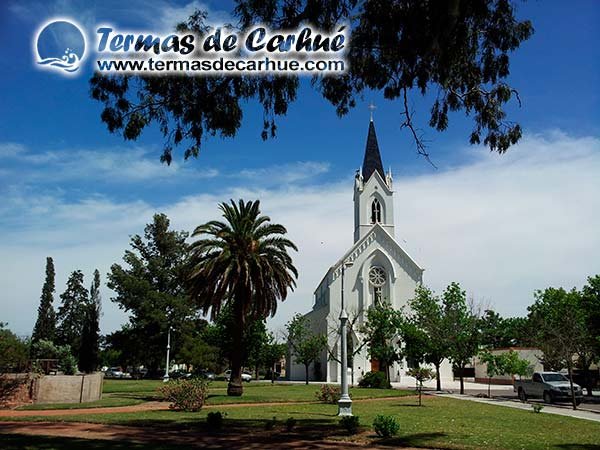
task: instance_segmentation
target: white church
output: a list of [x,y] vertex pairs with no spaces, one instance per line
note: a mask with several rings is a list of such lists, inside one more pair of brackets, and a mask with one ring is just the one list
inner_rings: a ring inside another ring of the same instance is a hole
[[[354,184],[354,244],[326,273],[314,293],[314,306],[307,316],[310,320],[313,331],[327,336],[329,349],[323,352],[318,362],[312,365],[309,374],[311,381],[340,382],[340,371],[339,318],[341,310],[342,280],[342,266],[344,262],[344,304],[350,320],[355,322],[353,329],[358,331],[366,319],[366,310],[377,302],[388,302],[397,309],[403,308],[414,295],[415,288],[422,282],[424,269],[408,254],[396,240],[393,209],[393,181],[391,172],[384,172],[374,124],[371,117],[362,168],[356,174]],[[377,368],[377,361],[370,362],[365,345],[353,358],[354,384],[366,373]],[[393,382],[411,382],[405,374],[408,369],[406,362],[400,362],[390,368],[390,377]],[[289,380],[304,380],[305,375],[304,366],[296,364],[292,354],[287,363]],[[442,379],[451,377],[451,369],[446,362],[442,366]],[[361,342],[360,336],[355,336],[353,342]],[[350,367],[348,377],[350,383],[352,373]]]

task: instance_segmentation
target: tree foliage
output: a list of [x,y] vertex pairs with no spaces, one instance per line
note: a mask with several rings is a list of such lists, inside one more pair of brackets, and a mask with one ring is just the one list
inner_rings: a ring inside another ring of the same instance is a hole
[[415,291],[415,297],[409,301],[409,311],[407,320],[403,327],[403,334],[405,342],[405,350],[407,358],[416,362],[423,362],[434,365],[436,372],[437,391],[441,390],[440,366],[444,358],[449,357],[450,349],[448,338],[449,326],[442,303],[441,299],[425,286],[418,286]]
[[94,276],[89,293],[89,299],[84,309],[85,314],[83,326],[81,333],[81,343],[78,355],[78,362],[80,370],[87,373],[93,372],[97,369],[99,362],[99,356],[100,334],[99,323],[101,311],[100,280],[100,274],[97,268],[94,272]]
[[[511,0],[453,0],[448,2],[391,0],[364,1],[352,0],[274,0],[268,3],[252,0],[238,0],[234,12],[242,29],[260,22],[277,29],[294,29],[307,22],[321,29],[332,30],[340,24],[348,24],[351,30],[347,53],[348,71],[342,76],[314,77],[311,84],[336,108],[338,115],[345,115],[356,103],[356,99],[369,91],[379,91],[388,99],[397,102],[402,125],[410,131],[419,153],[428,156],[419,124],[414,121],[411,103],[413,95],[422,95],[431,100],[429,126],[439,131],[448,129],[450,113],[459,111],[473,118],[473,128],[468,139],[473,145],[482,142],[493,151],[504,152],[521,137],[521,127],[507,119],[506,104],[519,95],[506,81],[510,71],[510,54],[533,34],[533,26],[528,20],[518,20]],[[242,123],[243,115],[242,104],[251,98],[257,100],[263,108],[263,139],[276,134],[275,116],[285,115],[290,103],[296,100],[300,81],[293,75],[254,77],[243,76],[175,77],[115,76],[96,74],[90,81],[92,98],[104,104],[101,118],[110,132],[120,133],[126,139],[135,141],[149,124],[157,124],[164,137],[162,160],[170,163],[174,147],[185,145],[184,158],[198,155],[205,134],[234,137]],[[191,31],[201,34],[207,31],[206,13],[197,12],[176,27],[181,32]]]
[[287,232],[284,226],[270,222],[270,217],[261,214],[259,200],[246,202],[240,199],[237,203],[233,200],[220,206],[225,222],[211,221],[197,227],[192,235],[198,239],[190,245],[188,289],[189,295],[205,314],[209,312],[214,320],[224,306],[231,306],[235,325],[232,330],[233,348],[231,355],[231,374],[227,394],[238,396],[243,392],[241,379],[244,333],[251,322],[264,319],[275,314],[279,300],[283,301],[295,286],[297,271],[288,252],[297,248],[290,240],[284,237]]
[[368,353],[370,358],[379,362],[380,371],[384,372],[388,381],[390,380],[389,368],[396,362],[401,360],[403,356],[401,349],[401,333],[403,322],[402,313],[387,303],[380,303],[367,310],[367,319],[361,330],[364,335]]
[[4,323],[0,322],[0,374],[14,372],[24,372],[28,368],[30,349],[30,342],[26,339],[20,338],[10,330],[6,328]]
[[88,291],[84,286],[84,276],[81,270],[74,270],[68,278],[65,291],[60,295],[61,303],[57,315],[58,320],[56,345],[68,345],[74,355],[79,354],[81,343],[81,336],[84,326],[86,318],[86,310],[89,300],[89,295]]
[[473,310],[472,305],[467,304],[466,294],[457,282],[453,282],[446,289],[442,295],[443,308],[446,324],[447,337],[449,346],[449,357],[455,368],[459,370],[460,384],[460,393],[464,395],[464,369],[472,361],[472,357],[476,355],[478,351],[480,342],[479,319]]
[[55,288],[55,271],[52,257],[46,257],[46,273],[39,306],[37,319],[33,331],[31,340],[34,343],[40,340],[54,340],[56,333],[56,316],[53,305]]
[[129,322],[119,330],[107,338],[112,347],[122,349],[122,359],[128,364],[146,366],[151,373],[157,373],[163,362],[169,325],[174,327],[171,344],[174,349],[181,347],[181,340],[189,328],[194,328],[194,320],[198,315],[195,307],[185,293],[183,285],[187,247],[186,240],[188,234],[184,232],[169,230],[170,222],[165,214],[155,214],[151,223],[145,227],[143,236],[137,235],[132,236],[130,242],[131,249],[125,251],[123,259],[124,264],[113,264],[109,273],[107,286],[115,292],[115,296],[110,299],[129,315]]
[[311,326],[309,318],[300,314],[296,314],[286,325],[288,344],[290,346],[291,354],[296,364],[301,364],[305,366],[305,383],[308,384],[309,378],[309,369],[310,365],[318,361],[322,353],[326,349],[327,343],[327,337],[323,334],[315,333],[311,330]]

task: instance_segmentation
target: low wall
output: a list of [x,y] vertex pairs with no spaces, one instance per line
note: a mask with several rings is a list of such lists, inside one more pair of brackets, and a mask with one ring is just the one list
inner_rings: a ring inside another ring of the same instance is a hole
[[91,374],[69,376],[65,375],[56,375],[42,376],[31,374],[8,374],[0,376],[0,408],[11,408],[27,404],[54,403],[80,403],[101,400],[104,374],[99,372]]
[[66,375],[44,376],[36,380],[34,384],[33,403],[78,403],[94,401],[101,399],[102,395],[103,373],[92,373],[94,374],[76,375]]

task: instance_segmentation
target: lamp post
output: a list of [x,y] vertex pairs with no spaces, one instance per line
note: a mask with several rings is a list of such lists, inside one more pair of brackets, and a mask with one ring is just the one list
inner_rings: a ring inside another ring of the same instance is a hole
[[169,368],[170,360],[169,362],[170,356],[170,336],[172,328],[173,327],[169,326],[168,331],[168,337],[166,350],[166,364],[165,373],[163,377],[163,382],[165,383],[169,381]]
[[348,316],[345,309],[344,298],[344,279],[345,269],[353,265],[353,261],[345,261],[342,263],[341,286],[341,300],[340,325],[341,357],[341,396],[338,402],[338,416],[352,416],[352,401],[348,392],[348,381],[347,372],[348,368],[347,351],[347,326]]

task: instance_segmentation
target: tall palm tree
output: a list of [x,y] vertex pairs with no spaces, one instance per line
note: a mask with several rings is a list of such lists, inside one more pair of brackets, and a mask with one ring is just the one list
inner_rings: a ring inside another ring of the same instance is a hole
[[251,320],[262,320],[275,314],[278,300],[284,300],[296,284],[297,271],[288,252],[289,248],[297,251],[296,245],[284,237],[287,231],[283,225],[271,223],[268,216],[261,215],[259,201],[245,202],[241,198],[237,204],[233,200],[219,205],[226,222],[212,221],[197,227],[192,236],[200,238],[190,245],[190,271],[188,279],[188,292],[206,314],[210,311],[213,320],[224,305],[231,305],[237,327],[232,331],[233,345],[231,357],[231,374],[227,392],[231,396],[240,396],[243,391],[241,378],[242,366],[242,341],[246,323]]

